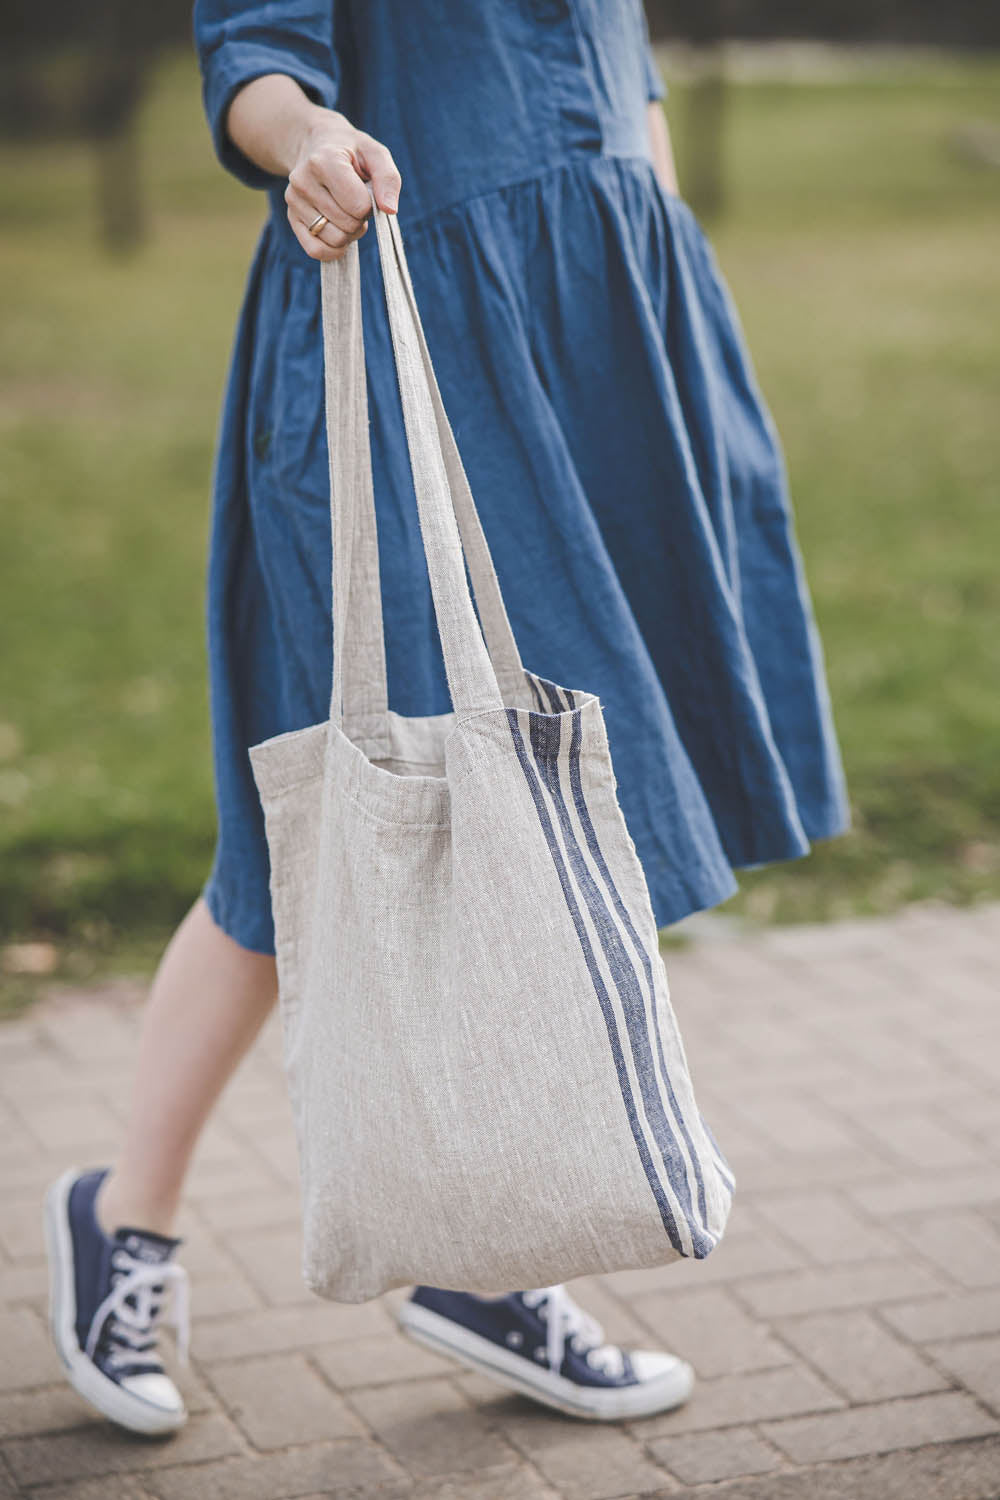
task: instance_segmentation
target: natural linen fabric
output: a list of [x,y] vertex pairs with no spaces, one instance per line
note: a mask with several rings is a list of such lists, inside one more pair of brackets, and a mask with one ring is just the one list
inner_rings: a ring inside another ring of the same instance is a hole
[[524,670],[432,371],[395,220],[374,214],[422,536],[454,712],[419,720],[388,711],[366,393],[358,248],[322,272],[333,553],[333,681],[329,721],[265,741],[250,752],[266,820],[285,1051],[301,1163],[307,1284],[321,1295],[356,1302],[409,1282],[498,1291],[709,1253],[723,1232],[733,1180],[699,1114],[670,1003],[645,879],[619,809],[600,703],[587,692],[566,690]]

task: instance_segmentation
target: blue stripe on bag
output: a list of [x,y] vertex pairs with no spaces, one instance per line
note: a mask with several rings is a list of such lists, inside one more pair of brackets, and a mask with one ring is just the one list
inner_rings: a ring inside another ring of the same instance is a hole
[[675,1095],[665,1059],[657,1010],[655,985],[650,957],[640,940],[629,912],[613,880],[598,842],[584,794],[580,766],[580,746],[582,732],[578,714],[573,721],[569,759],[570,779],[574,802],[589,849],[606,885],[617,913],[641,959],[647,982],[659,1063],[668,1093],[672,1112],[680,1127],[689,1151],[697,1184],[699,1205],[702,1227],[707,1226],[707,1209],[704,1183],[699,1158],[682,1112]]
[[525,675],[531,688],[538,710],[543,713],[545,712],[545,704],[541,694],[538,682],[532,674],[526,673]]
[[[662,1157],[668,1180],[682,1201],[692,1236],[692,1246],[695,1258],[704,1258],[717,1242],[705,1228],[705,1209],[700,1220],[692,1200],[685,1161],[677,1136],[677,1127],[688,1138],[682,1119],[669,1120],[655,1075],[655,1068],[639,978],[611,912],[591,874],[573,829],[560,783],[557,761],[562,734],[559,718],[530,715],[532,750],[557,812],[573,875],[583,897],[619,994],[643,1103]],[[702,1186],[696,1156],[693,1157],[697,1182]],[[679,1114],[671,1089],[672,1112]],[[573,723],[579,727],[578,714]]]
[[[643,1168],[672,1246],[680,1254],[684,1254],[676,1223],[646,1141],[638,1116],[610,997],[598,968],[592,946],[582,919],[542,793],[539,779],[527,752],[516,709],[507,709],[506,713],[516,753],[527,782],[539,819],[603,1014],[627,1117]],[[538,716],[529,713],[529,724]]]
[[565,711],[565,706],[555,685],[544,679],[539,679],[541,687],[543,688],[550,702],[553,714],[559,714]]

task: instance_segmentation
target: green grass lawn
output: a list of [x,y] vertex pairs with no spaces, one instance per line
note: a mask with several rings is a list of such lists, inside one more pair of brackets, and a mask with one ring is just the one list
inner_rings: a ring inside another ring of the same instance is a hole
[[[882,910],[927,896],[956,901],[1000,894],[1000,603],[997,508],[1000,290],[1000,173],[958,149],[962,129],[982,122],[1000,131],[1000,63],[927,64],[823,86],[744,84],[730,91],[727,216],[712,232],[785,442],[849,776],[856,830],[802,862],[749,876],[733,908],[759,920],[811,919]],[[200,886],[212,851],[213,825],[202,614],[212,443],[230,339],[263,202],[216,169],[201,117],[194,65],[180,58],[162,67],[141,126],[152,235],[138,256],[115,262],[97,248],[89,150],[64,145],[0,151],[0,526],[4,645],[0,658],[0,900],[5,937],[53,937],[76,967],[154,947]],[[685,85],[678,82],[669,97],[683,174]]]

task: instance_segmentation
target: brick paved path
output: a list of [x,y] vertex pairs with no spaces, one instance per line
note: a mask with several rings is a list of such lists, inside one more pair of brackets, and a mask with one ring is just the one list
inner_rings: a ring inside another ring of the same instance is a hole
[[234,1084],[199,1153],[183,1227],[195,1298],[194,1365],[186,1386],[194,1417],[178,1439],[149,1444],[95,1421],[62,1383],[44,1329],[39,1194],[65,1164],[105,1161],[116,1139],[135,1032],[138,991],[128,985],[48,1000],[27,1019],[0,1028],[0,1438],[0,1500],[279,1500],[283,1497],[424,1500],[596,1500],[702,1493],[737,1500],[990,1500],[1000,1496],[1000,906],[968,913],[917,910],[888,921],[776,932],[763,938],[700,942],[668,961],[701,1102],[738,1172],[738,1202],[725,1243],[707,1262],[609,1277],[578,1286],[581,1299],[618,1339],[664,1342],[693,1362],[701,1381],[683,1412],[607,1430],[550,1417],[406,1343],[394,1330],[387,1302],[344,1308],[310,1299],[298,1282],[294,1158],[273,1030]]

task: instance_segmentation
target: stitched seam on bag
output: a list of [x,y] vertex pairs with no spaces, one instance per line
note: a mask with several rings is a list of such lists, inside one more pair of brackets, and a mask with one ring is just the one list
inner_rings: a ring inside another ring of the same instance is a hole
[[[409,828],[428,828],[448,831],[452,825],[448,822],[435,822],[420,820],[411,820],[401,816],[397,818],[385,816],[373,811],[361,801],[342,792],[343,799],[362,815],[387,826],[405,826]],[[323,776],[319,775],[294,783],[270,795],[269,800],[273,803],[315,781],[321,781]],[[473,772],[466,772],[459,782],[451,783],[456,789],[464,783]]]

